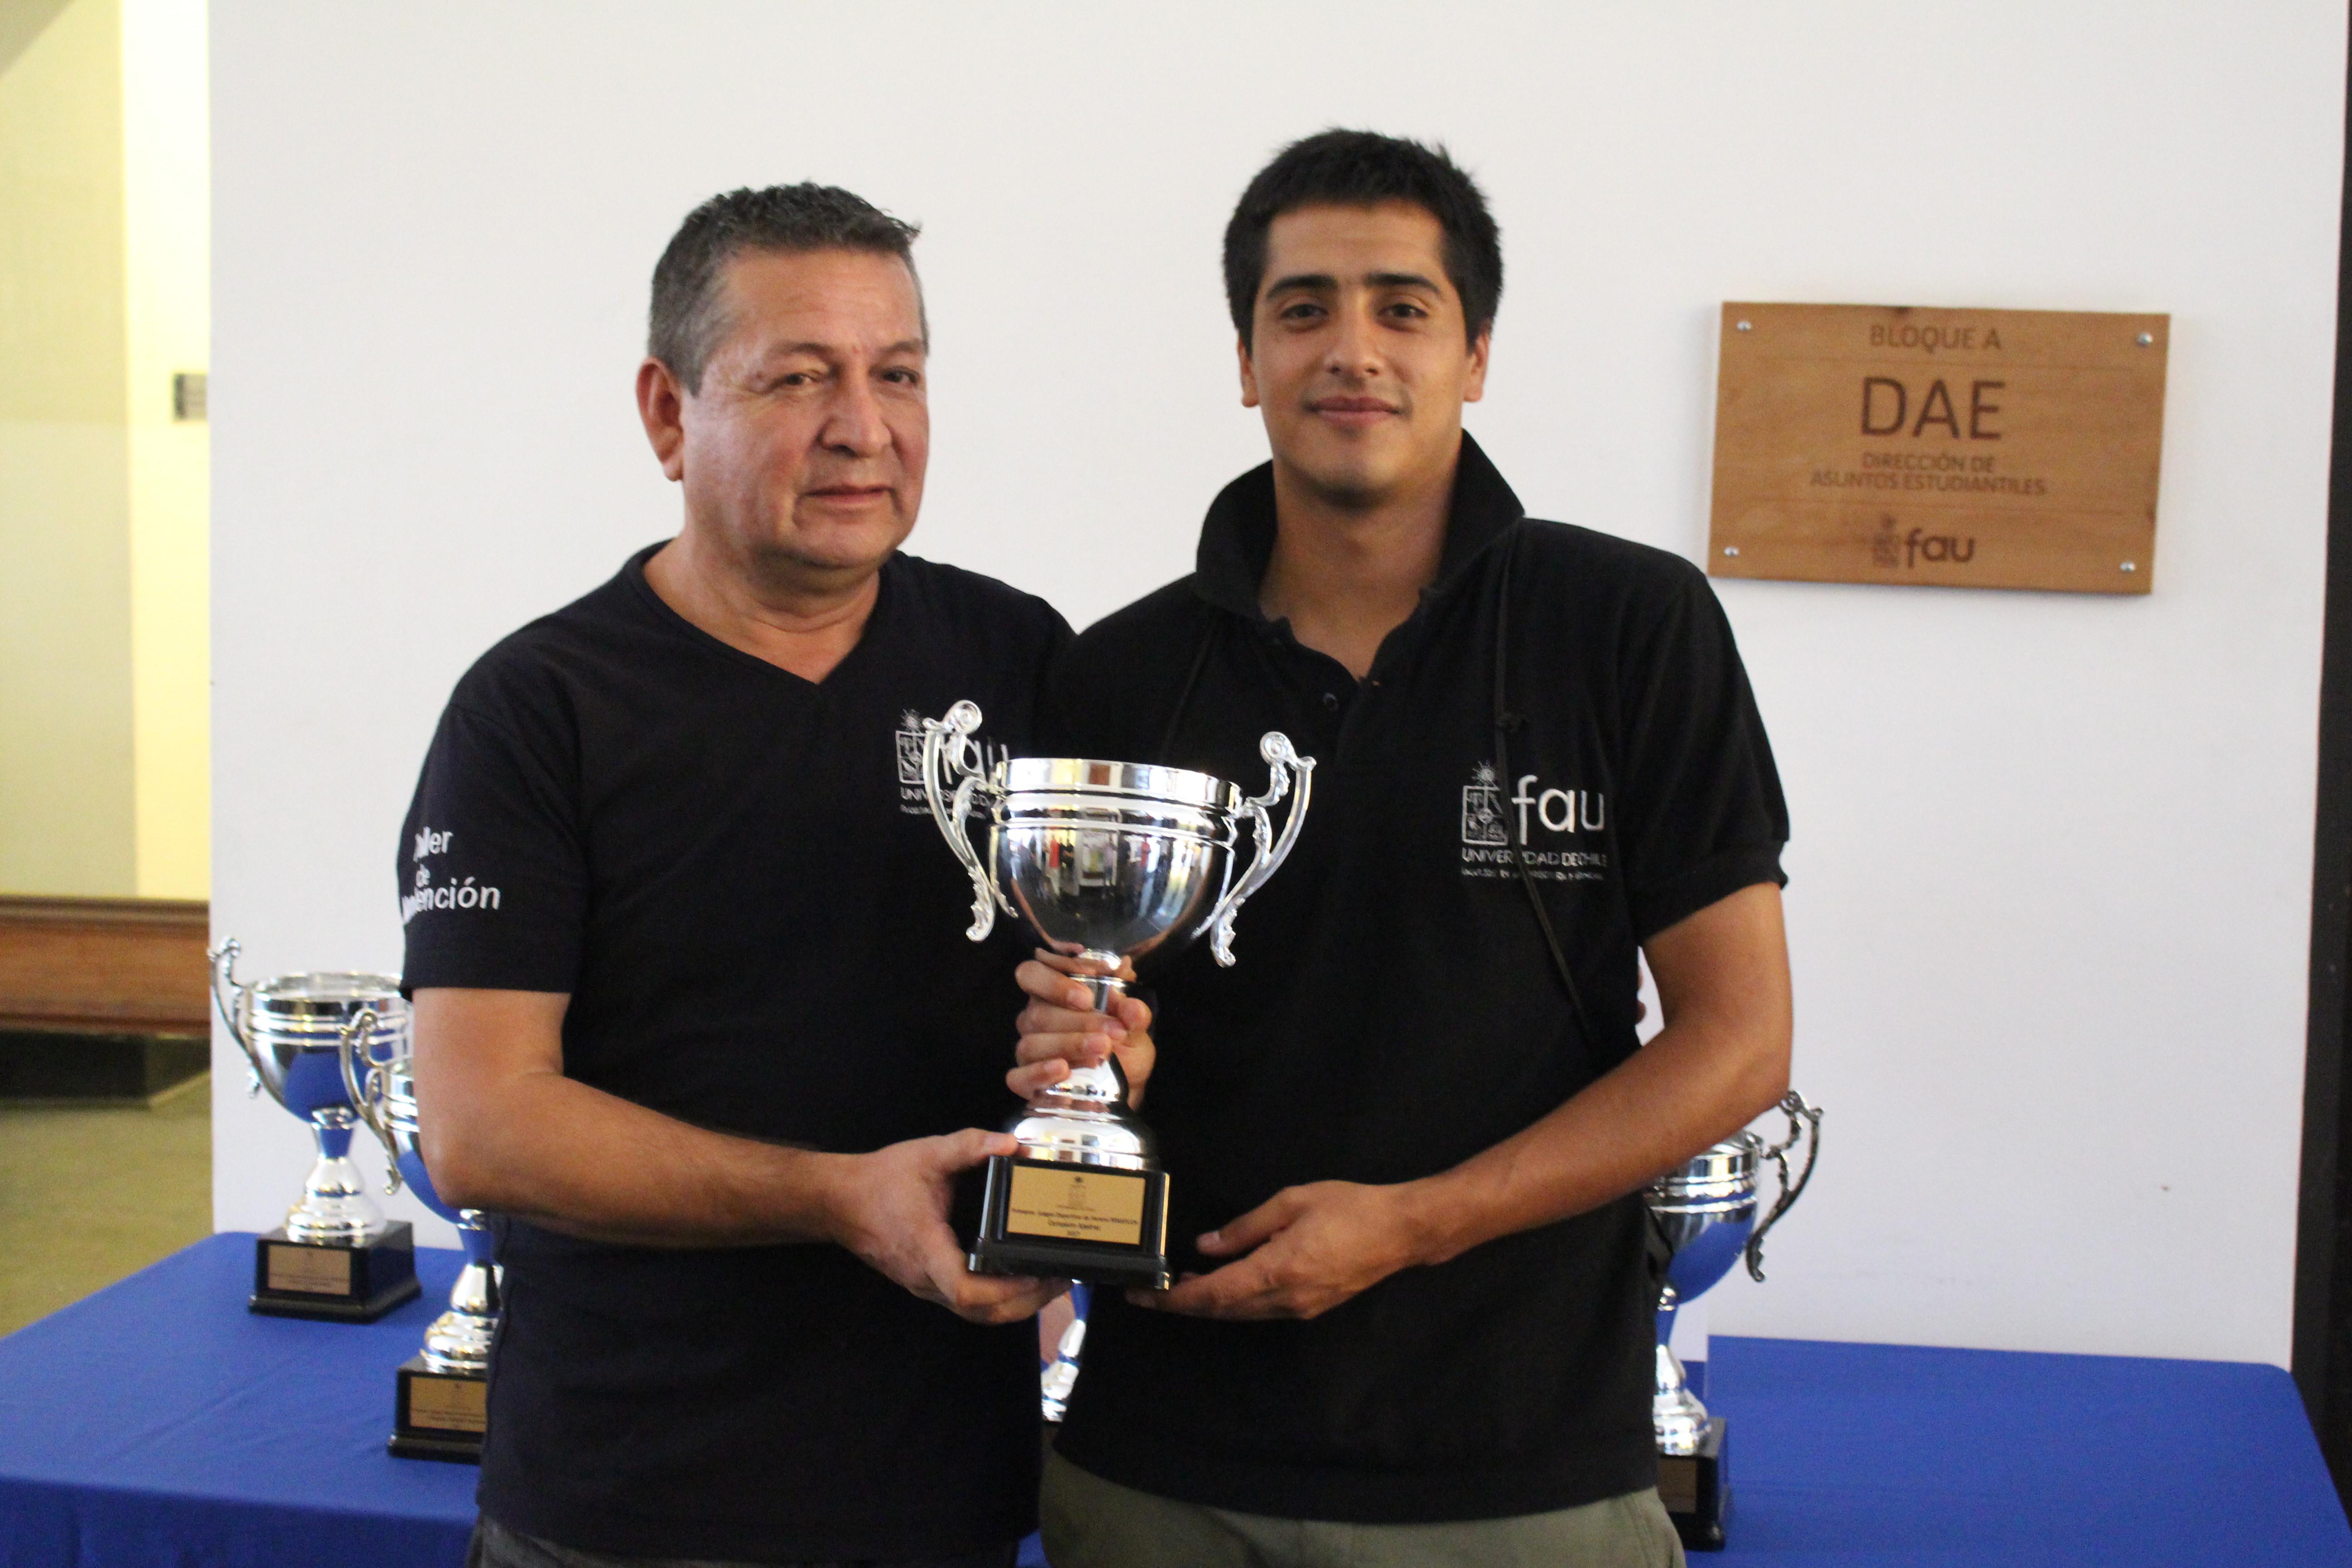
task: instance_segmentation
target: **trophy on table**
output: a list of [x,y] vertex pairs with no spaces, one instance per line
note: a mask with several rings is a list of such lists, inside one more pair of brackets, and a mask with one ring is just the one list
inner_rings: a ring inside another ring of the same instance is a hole
[[[404,1183],[429,1210],[457,1226],[467,1260],[453,1287],[447,1308],[427,1329],[422,1349],[396,1370],[394,1429],[386,1446],[394,1456],[479,1463],[487,1421],[488,1370],[501,1309],[502,1271],[494,1259],[495,1244],[479,1210],[455,1208],[439,1196],[423,1160],[411,1058],[404,1049],[391,1058],[373,1057],[360,1048],[344,1054],[350,1096],[370,1124],[395,1152],[384,1191],[396,1191]],[[365,1016],[352,1026],[364,1037]]]
[[[408,1013],[396,979],[381,974],[333,972],[293,974],[242,984],[233,975],[241,945],[232,938],[209,953],[214,997],[229,1031],[248,1059],[248,1094],[263,1089],[312,1129],[319,1151],[302,1194],[281,1226],[257,1238],[251,1310],[261,1314],[369,1322],[420,1293],[414,1268],[413,1227],[405,1221],[389,1221],[367,1193],[349,1149],[360,1115],[351,1088],[347,1053],[404,1054]],[[352,1027],[363,1015],[369,1019],[364,1031]],[[395,1153],[386,1139],[387,1161]]]
[[[1289,855],[1305,820],[1314,759],[1299,757],[1285,735],[1268,731],[1259,745],[1271,782],[1257,797],[1207,773],[1145,764],[1069,758],[1005,758],[983,773],[974,735],[983,718],[975,703],[958,701],[943,720],[924,721],[923,786],[936,823],[974,884],[972,942],[986,938],[999,910],[1025,920],[1050,950],[1111,967],[1172,953],[1205,931],[1218,963],[1231,965],[1234,916]],[[1166,1289],[1171,1280],[1166,1252],[1167,1175],[1156,1163],[1153,1136],[1126,1104],[1124,1075],[1112,1058],[1040,1091],[1008,1126],[1021,1152],[988,1161],[978,1231],[968,1261],[976,1272],[1041,1275]],[[1109,974],[1077,977],[1102,1010],[1126,985]],[[1278,837],[1268,810],[1297,790]],[[973,816],[987,819],[984,855],[967,829]],[[1234,874],[1245,824],[1252,838],[1249,865]]]
[[[1792,1089],[1778,1105],[1789,1122],[1787,1137],[1770,1145],[1751,1131],[1715,1145],[1653,1183],[1644,1194],[1654,1227],[1670,1254],[1657,1307],[1654,1429],[1660,1458],[1659,1491],[1687,1549],[1721,1549],[1731,1500],[1725,1418],[1711,1415],[1693,1391],[1669,1342],[1678,1307],[1715,1286],[1743,1256],[1752,1279],[1763,1281],[1762,1246],[1767,1234],[1802,1194],[1818,1156],[1822,1112]],[[1768,1161],[1777,1168],[1778,1197],[1760,1226],[1755,1217],[1762,1167]],[[1789,1154],[1801,1140],[1807,1145],[1802,1168],[1791,1181]]]

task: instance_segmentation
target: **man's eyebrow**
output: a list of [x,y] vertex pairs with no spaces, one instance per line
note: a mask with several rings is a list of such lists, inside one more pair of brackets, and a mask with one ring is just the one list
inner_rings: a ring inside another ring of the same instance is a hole
[[1326,273],[1289,275],[1276,279],[1268,285],[1265,291],[1268,295],[1298,289],[1332,291],[1339,286],[1335,276]]
[[[841,351],[835,344],[812,340],[773,343],[764,346],[759,353],[761,360],[782,358],[803,354],[823,358],[836,358]],[[925,353],[928,350],[927,342],[922,338],[910,338],[890,344],[879,351],[877,358],[911,353]]]
[[[1335,292],[1339,286],[1337,277],[1327,273],[1287,275],[1270,283],[1265,292],[1269,296],[1293,290]],[[1377,271],[1365,275],[1365,283],[1377,288],[1417,288],[1442,294],[1442,286],[1427,276],[1410,272]]]

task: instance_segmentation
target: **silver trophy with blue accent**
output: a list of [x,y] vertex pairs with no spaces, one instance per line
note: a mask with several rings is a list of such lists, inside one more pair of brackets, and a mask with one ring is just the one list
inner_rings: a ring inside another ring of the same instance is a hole
[[261,1314],[369,1322],[420,1293],[414,1271],[413,1227],[405,1221],[389,1221],[371,1197],[350,1152],[352,1136],[363,1118],[350,1084],[353,1053],[405,1054],[409,1015],[396,978],[347,971],[299,973],[257,983],[238,983],[234,973],[241,944],[233,938],[209,952],[214,996],[223,1020],[248,1062],[248,1094],[264,1090],[311,1130],[318,1152],[302,1193],[280,1227],[257,1238],[251,1310]]
[[[1122,962],[1171,954],[1204,934],[1219,964],[1231,965],[1234,916],[1286,858],[1303,826],[1314,767],[1279,731],[1265,734],[1259,750],[1271,776],[1259,796],[1202,772],[1078,758],[1004,758],[984,771],[976,741],[982,710],[965,700],[923,725],[922,783],[935,822],[973,883],[971,941],[986,939],[1000,911],[1024,921],[1050,950],[1116,969]],[[1167,1176],[1155,1162],[1152,1134],[1129,1109],[1116,1060],[1078,1069],[1036,1096],[1008,1127],[1021,1152],[990,1159],[971,1265],[974,1271],[1047,1276],[1164,1289],[1171,1282],[1166,1253]],[[1109,974],[1078,977],[1101,1009],[1125,990],[1124,981]],[[1278,835],[1269,811],[1287,797],[1292,800]]]
[[439,1195],[421,1153],[420,1118],[408,1053],[378,1058],[361,1051],[345,1055],[352,1100],[395,1153],[387,1193],[404,1184],[426,1208],[456,1226],[466,1258],[445,1310],[427,1329],[421,1351],[396,1371],[394,1430],[386,1446],[395,1457],[479,1462],[487,1420],[487,1378],[501,1310],[502,1271],[495,1260],[495,1243],[481,1211],[454,1207]]
[[[1688,1549],[1711,1550],[1722,1547],[1731,1493],[1726,1453],[1727,1422],[1710,1413],[1689,1386],[1684,1367],[1669,1344],[1678,1307],[1714,1287],[1743,1258],[1752,1278],[1761,1283],[1764,1237],[1806,1189],[1818,1156],[1822,1112],[1792,1089],[1779,1104],[1789,1123],[1785,1138],[1769,1143],[1751,1131],[1717,1143],[1651,1184],[1644,1194],[1655,1230],[1670,1254],[1657,1306],[1654,1429],[1660,1458],[1660,1492]],[[1768,1163],[1777,1170],[1778,1196],[1760,1225],[1756,1218],[1762,1170]],[[1789,1155],[1802,1142],[1803,1164],[1792,1180]]]

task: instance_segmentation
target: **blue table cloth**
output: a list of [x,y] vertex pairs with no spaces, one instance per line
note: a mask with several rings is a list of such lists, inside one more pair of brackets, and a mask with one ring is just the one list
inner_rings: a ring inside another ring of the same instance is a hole
[[423,1295],[369,1326],[255,1316],[244,1310],[253,1284],[253,1237],[217,1235],[0,1341],[0,1563],[9,1568],[403,1568],[460,1563],[473,1516],[474,1467],[388,1457],[395,1368],[420,1348],[425,1326],[445,1305],[462,1257],[456,1250],[421,1249],[416,1258]]
[[[1730,1417],[1736,1501],[1725,1564],[2326,1564],[2352,1568],[2352,1539],[2290,1379],[2275,1367],[2223,1363],[1716,1338],[1708,1368],[1712,1406]],[[255,1317],[243,1310],[251,1281],[252,1237],[233,1233],[211,1238],[0,1342],[0,1568],[457,1568],[472,1519],[473,1468],[387,1457],[394,1369],[415,1351],[459,1267],[454,1250],[418,1253],[424,1297],[367,1327]]]

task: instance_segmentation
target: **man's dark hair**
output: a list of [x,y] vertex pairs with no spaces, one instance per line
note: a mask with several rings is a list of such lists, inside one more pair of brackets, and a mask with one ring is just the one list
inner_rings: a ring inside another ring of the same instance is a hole
[[[646,353],[667,366],[689,393],[698,393],[708,357],[727,331],[720,285],[726,262],[744,251],[794,252],[837,249],[896,256],[915,274],[910,247],[920,227],[894,217],[845,189],[805,183],[757,189],[741,188],[712,197],[689,213],[657,262],[653,277]],[[916,279],[919,311],[922,310],[919,279]],[[921,328],[928,340],[927,316]]]
[[1498,230],[1478,186],[1443,148],[1374,132],[1334,128],[1286,146],[1253,180],[1241,197],[1224,233],[1223,267],[1231,315],[1245,348],[1251,344],[1255,301],[1265,278],[1269,226],[1281,214],[1312,205],[1362,205],[1400,200],[1421,205],[1439,222],[1444,235],[1441,261],[1465,308],[1465,330],[1471,342],[1491,326],[1498,305],[1503,272]]

